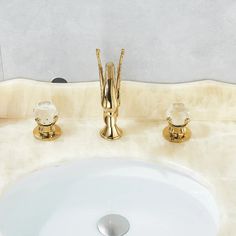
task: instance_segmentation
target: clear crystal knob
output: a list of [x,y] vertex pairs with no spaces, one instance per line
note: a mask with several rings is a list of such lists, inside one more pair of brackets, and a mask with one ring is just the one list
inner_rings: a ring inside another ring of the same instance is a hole
[[188,123],[189,119],[190,119],[189,115],[189,111],[188,110],[183,103],[173,103],[169,109],[168,110],[166,114],[168,119],[170,120],[171,124],[175,125],[176,126],[182,126]]
[[44,101],[39,103],[38,103],[34,109],[35,120],[40,124],[43,125],[50,125],[56,122],[58,116],[58,112],[55,106],[52,102],[48,101]]

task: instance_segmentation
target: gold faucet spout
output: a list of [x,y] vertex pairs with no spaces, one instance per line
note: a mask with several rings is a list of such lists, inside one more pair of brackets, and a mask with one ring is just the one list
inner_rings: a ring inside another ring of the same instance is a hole
[[103,93],[102,96],[102,107],[107,111],[111,112],[115,112],[118,108],[117,94],[117,90],[115,84],[115,68],[113,63],[111,62],[110,62],[106,64],[105,76]]
[[105,67],[105,74],[103,74],[103,70],[102,63],[100,57],[100,49],[96,49],[96,53],[98,62],[99,75],[101,91],[101,104],[103,108],[104,112],[104,116],[105,128],[101,130],[100,134],[104,139],[112,140],[120,138],[123,132],[117,127],[116,123],[118,115],[118,109],[120,105],[120,89],[121,71],[121,67],[124,53],[124,49],[121,50],[121,53],[117,71],[117,78],[116,76],[114,62],[108,62]]

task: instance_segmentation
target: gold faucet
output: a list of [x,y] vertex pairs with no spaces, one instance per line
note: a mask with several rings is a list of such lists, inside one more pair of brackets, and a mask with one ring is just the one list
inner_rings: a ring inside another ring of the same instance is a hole
[[115,75],[115,67],[113,62],[108,62],[105,67],[105,74],[103,74],[103,68],[102,63],[100,57],[100,49],[96,49],[96,53],[98,64],[99,74],[101,93],[101,104],[104,110],[103,112],[105,127],[100,131],[100,135],[105,139],[110,140],[114,140],[120,138],[122,135],[122,131],[117,125],[118,110],[120,105],[120,91],[121,71],[121,66],[123,61],[124,51],[122,48],[121,52],[119,62],[117,69],[117,78]]

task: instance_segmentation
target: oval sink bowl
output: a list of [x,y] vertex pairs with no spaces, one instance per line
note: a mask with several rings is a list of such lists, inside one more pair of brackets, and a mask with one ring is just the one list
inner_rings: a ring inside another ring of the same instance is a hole
[[[111,215],[127,225],[125,235],[132,236],[216,236],[218,229],[219,214],[214,200],[207,188],[188,172],[167,166],[139,161],[131,161],[108,159],[88,159],[55,167],[51,167],[31,174],[20,179],[10,186],[0,198],[0,228],[1,236],[101,236],[97,225],[99,220],[103,223],[107,216]],[[101,229],[105,232],[112,232],[112,229]],[[116,231],[120,231],[119,222],[116,226]]]

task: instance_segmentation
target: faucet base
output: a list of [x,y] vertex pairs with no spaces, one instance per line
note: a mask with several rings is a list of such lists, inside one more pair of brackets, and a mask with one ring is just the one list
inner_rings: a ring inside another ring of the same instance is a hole
[[100,132],[101,137],[107,140],[115,140],[121,138],[123,133],[121,129],[117,127],[119,126],[116,125],[115,126],[109,127],[107,126],[103,128]]
[[39,125],[33,130],[33,134],[35,138],[44,141],[51,141],[56,139],[60,136],[62,132],[59,126],[58,126],[54,124],[47,126]]
[[165,139],[171,142],[177,143],[181,143],[186,141],[190,139],[191,137],[191,131],[186,125],[177,127],[178,126],[168,125],[163,131],[163,135]]

